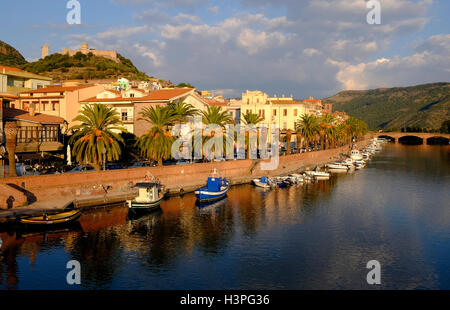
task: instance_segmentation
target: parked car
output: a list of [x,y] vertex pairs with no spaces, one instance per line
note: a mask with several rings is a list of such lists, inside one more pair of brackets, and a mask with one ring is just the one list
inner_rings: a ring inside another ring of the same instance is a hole
[[123,169],[122,165],[118,163],[108,163],[105,168],[107,169],[105,170],[114,170]]
[[127,168],[130,169],[139,168],[148,167],[155,167],[157,164],[157,162],[137,162]]
[[68,173],[75,173],[91,171],[95,170],[95,168],[89,165],[80,165],[67,172]]

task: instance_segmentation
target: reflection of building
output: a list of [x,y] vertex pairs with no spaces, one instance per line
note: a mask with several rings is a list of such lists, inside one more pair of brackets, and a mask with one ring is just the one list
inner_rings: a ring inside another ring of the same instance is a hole
[[116,91],[106,90],[97,94],[97,95],[81,102],[83,104],[104,104],[114,108],[120,115],[125,128],[130,132],[139,137],[149,130],[149,126],[148,122],[139,119],[144,108],[152,106],[162,105],[166,105],[172,102],[182,102],[193,105],[197,110],[204,110],[206,103],[204,99],[199,96],[195,89],[189,88],[176,88],[174,89],[166,89],[156,90],[146,93],[141,90],[135,89],[120,92]]
[[35,112],[61,117],[67,121],[70,126],[74,125],[73,119],[78,115],[81,108],[80,100],[81,101],[94,96],[105,89],[101,86],[89,85],[83,85],[79,86],[56,86],[44,88],[32,91],[22,92],[19,96],[18,104],[16,108],[28,111],[31,104],[35,104]]
[[51,84],[52,79],[47,77],[40,76],[17,68],[2,66],[0,66],[0,93],[4,93],[17,94],[24,91],[29,90],[33,90],[42,88],[47,86]]
[[[43,151],[47,152],[63,150],[63,144],[60,143],[61,126],[64,122],[63,118],[40,113],[36,113],[33,104],[28,111],[20,110],[12,107],[11,102],[14,98],[10,98],[0,95],[0,100],[2,103],[0,110],[1,124],[0,128],[2,133],[5,122],[15,122],[19,128],[17,139],[16,153],[22,153],[39,152]],[[2,134],[2,143],[5,143],[4,138]]]

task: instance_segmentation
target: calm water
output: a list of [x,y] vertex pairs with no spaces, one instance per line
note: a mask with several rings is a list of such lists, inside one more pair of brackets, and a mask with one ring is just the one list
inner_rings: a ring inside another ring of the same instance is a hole
[[[203,209],[195,207],[193,195],[165,200],[162,205],[162,211],[133,220],[127,220],[127,209],[123,206],[107,210],[101,209],[84,214],[80,220],[82,227],[76,230],[24,235],[0,233],[3,243],[0,253],[0,289],[253,289],[374,289],[366,283],[367,262],[375,259],[381,263],[381,289],[450,289],[450,148],[446,146],[412,146],[388,145],[364,169],[353,174],[335,175],[328,181],[265,192],[249,185],[235,187],[230,190],[227,200],[216,206]],[[81,262],[82,269],[82,285],[75,287],[66,284],[66,262],[75,259]]]

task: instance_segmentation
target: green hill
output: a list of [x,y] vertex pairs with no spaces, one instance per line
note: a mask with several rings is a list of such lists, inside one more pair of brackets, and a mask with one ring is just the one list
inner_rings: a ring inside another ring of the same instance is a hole
[[147,81],[151,78],[137,69],[130,60],[119,55],[119,61],[118,63],[110,59],[102,57],[95,56],[91,53],[85,55],[80,52],[73,56],[58,54],[53,54],[34,62],[23,65],[21,68],[27,71],[53,78],[54,82],[66,80],[81,79],[87,80],[90,79],[114,79],[118,77],[124,77],[130,80],[140,80]]
[[366,122],[371,129],[397,129],[409,127],[418,127],[432,129],[438,129],[444,121],[450,119],[450,83],[433,83],[407,87],[383,88],[379,89],[359,91],[343,91],[331,97],[324,99],[323,103],[333,103],[333,110],[343,111]]
[[0,65],[15,67],[17,67],[26,64],[27,62],[23,56],[14,48],[8,44],[0,40]]

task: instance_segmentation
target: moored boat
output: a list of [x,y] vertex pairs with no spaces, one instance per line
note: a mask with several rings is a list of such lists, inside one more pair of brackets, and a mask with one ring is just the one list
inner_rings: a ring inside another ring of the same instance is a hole
[[129,208],[133,210],[142,209],[155,209],[159,208],[161,202],[164,197],[164,193],[162,191],[162,186],[158,182],[152,181],[146,181],[144,182],[140,182],[135,185],[138,189],[138,195],[135,199],[127,201]]
[[224,197],[229,189],[230,185],[227,179],[222,177],[218,176],[217,172],[214,168],[214,172],[208,177],[206,185],[196,190],[195,193],[198,201],[202,203],[205,202],[209,202],[218,200]]
[[41,216],[33,216],[23,217],[18,220],[18,223],[27,227],[51,227],[56,226],[67,225],[73,223],[77,221],[81,215],[81,210],[71,210],[69,211],[65,211],[53,214],[45,213]]
[[271,188],[271,184],[270,179],[264,176],[259,179],[253,179],[253,181],[254,185],[255,185],[262,188],[267,188],[265,189]]

